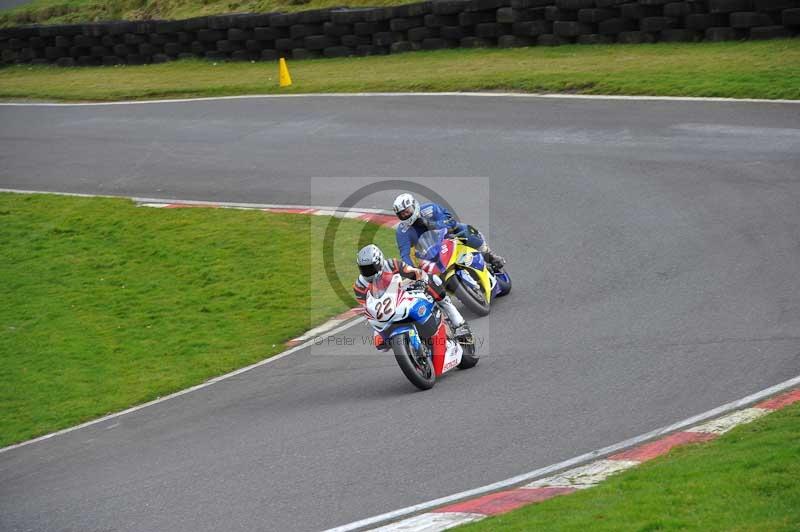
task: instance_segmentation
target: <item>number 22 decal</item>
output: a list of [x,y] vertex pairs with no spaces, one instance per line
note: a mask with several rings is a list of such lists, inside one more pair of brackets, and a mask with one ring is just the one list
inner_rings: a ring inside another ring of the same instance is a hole
[[392,302],[390,297],[386,297],[386,298],[377,304],[375,308],[376,312],[376,319],[381,320],[384,316],[388,317],[392,315],[394,311],[392,307]]

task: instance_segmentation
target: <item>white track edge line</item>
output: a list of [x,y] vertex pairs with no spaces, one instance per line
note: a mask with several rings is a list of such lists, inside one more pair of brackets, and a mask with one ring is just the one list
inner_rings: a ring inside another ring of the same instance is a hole
[[[233,371],[229,373],[212,378],[202,383],[118,412],[112,413],[90,421],[9,446],[0,449],[0,454],[25,446],[29,445],[106,421],[126,415],[207,387],[227,379],[276,361],[312,345],[314,339],[312,338],[296,346],[255,363]],[[363,317],[357,317],[347,321],[338,327],[326,332],[330,334],[337,334],[363,321]]]
[[742,398],[677,422],[603,448],[588,452],[570,459],[487,485],[382,514],[329,529],[325,532],[347,532],[386,522],[471,497],[488,493],[536,479],[545,475],[600,458],[658,437],[743,407],[787,389],[800,385],[800,375]]
[[49,191],[43,190],[28,190],[4,188],[0,188],[0,192],[24,194],[47,194],[76,197],[120,199],[128,199],[138,203],[179,204],[209,206],[216,206],[230,208],[253,209],[299,209],[322,210],[337,212],[357,212],[367,214],[381,214],[394,216],[392,212],[384,209],[364,208],[356,208],[344,209],[340,207],[285,204],[272,204],[229,202],[219,202],[211,201],[137,197],[118,195],[108,195]]
[[233,100],[262,99],[323,98],[384,97],[408,97],[455,96],[478,97],[511,98],[557,99],[611,100],[697,102],[754,103],[800,104],[800,100],[743,98],[703,97],[652,96],[644,95],[581,95],[549,93],[477,92],[377,92],[373,93],[323,93],[249,95],[172,99],[130,101],[91,102],[73,103],[41,102],[0,102],[0,107],[62,107],[132,105],[197,102]]

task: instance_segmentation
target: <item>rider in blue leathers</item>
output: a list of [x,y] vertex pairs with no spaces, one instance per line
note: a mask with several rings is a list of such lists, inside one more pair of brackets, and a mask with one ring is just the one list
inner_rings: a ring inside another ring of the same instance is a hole
[[401,222],[396,231],[396,239],[401,258],[406,264],[413,264],[411,257],[411,249],[426,231],[438,229],[447,229],[452,235],[462,239],[467,245],[476,249],[482,253],[490,266],[497,271],[502,268],[506,260],[494,253],[487,245],[483,236],[478,230],[467,224],[459,223],[448,210],[436,203],[425,203],[420,205],[410,193],[403,193],[398,196],[393,205],[394,210]]

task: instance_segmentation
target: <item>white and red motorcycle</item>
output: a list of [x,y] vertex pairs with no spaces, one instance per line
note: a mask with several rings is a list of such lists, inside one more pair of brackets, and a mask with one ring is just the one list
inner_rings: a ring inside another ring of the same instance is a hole
[[478,363],[473,336],[456,340],[451,326],[432,298],[426,293],[424,283],[406,280],[398,274],[383,272],[373,283],[367,295],[364,310],[368,323],[373,327],[375,347],[385,350],[392,349],[398,364],[405,375],[414,385],[423,390],[431,388],[440,376],[456,367],[463,369],[471,368]]

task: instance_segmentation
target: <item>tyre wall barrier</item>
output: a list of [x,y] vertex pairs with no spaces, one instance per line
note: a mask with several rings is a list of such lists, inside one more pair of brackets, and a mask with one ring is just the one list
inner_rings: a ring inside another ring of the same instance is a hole
[[390,7],[358,9],[325,9],[291,13],[261,13],[200,17],[183,20],[120,21],[87,24],[22,26],[0,29],[0,64],[54,64],[62,66],[87,66],[159,63],[177,59],[202,58],[217,61],[245,61],[379,55],[411,51],[466,47],[515,47],[536,45],[681,42],[784,38],[800,35],[800,0],[438,0]]

